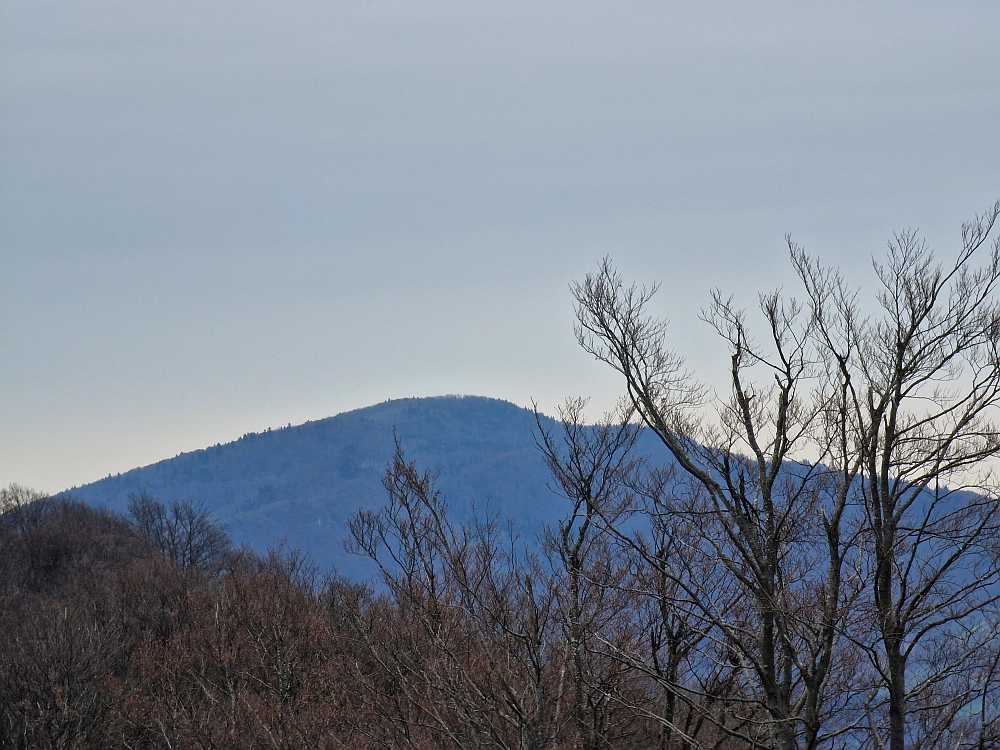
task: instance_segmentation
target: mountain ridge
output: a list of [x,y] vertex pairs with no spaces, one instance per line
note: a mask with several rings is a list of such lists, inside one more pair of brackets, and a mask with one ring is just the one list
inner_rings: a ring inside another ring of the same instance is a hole
[[[521,525],[526,536],[558,518],[565,502],[548,487],[549,475],[533,438],[537,428],[534,412],[499,399],[477,396],[440,396],[392,400],[293,426],[248,433],[233,441],[185,453],[59,493],[123,512],[130,493],[145,490],[164,501],[187,497],[203,503],[238,543],[247,543],[258,551],[282,542],[305,551],[323,568],[333,566],[347,575],[364,575],[371,571],[365,561],[344,551],[342,541],[348,534],[347,522],[359,509],[379,507],[386,499],[381,480],[398,438],[408,460],[415,460],[420,468],[439,472],[437,485],[449,499],[456,518],[469,517],[472,508],[487,506]],[[556,420],[542,415],[543,425],[554,426]]]

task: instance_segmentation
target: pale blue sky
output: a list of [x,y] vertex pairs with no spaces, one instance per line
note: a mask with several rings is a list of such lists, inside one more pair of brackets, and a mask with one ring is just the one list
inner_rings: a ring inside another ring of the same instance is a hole
[[566,395],[591,395],[596,412],[619,394],[615,375],[575,348],[569,285],[609,253],[630,277],[663,282],[657,309],[670,319],[677,347],[710,379],[726,365],[696,314],[716,285],[753,305],[758,290],[791,283],[786,262],[785,232],[863,282],[869,255],[881,252],[894,229],[919,228],[942,252],[953,248],[961,223],[1000,197],[1000,3],[922,3],[424,2],[4,0],[0,7],[0,424],[0,480],[55,491],[264,428],[316,419],[390,398],[451,393],[489,395],[550,409]]

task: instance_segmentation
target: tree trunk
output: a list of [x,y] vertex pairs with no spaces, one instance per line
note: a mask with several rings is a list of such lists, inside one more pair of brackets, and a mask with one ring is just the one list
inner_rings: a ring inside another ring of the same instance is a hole
[[906,699],[905,678],[906,662],[900,650],[900,642],[897,637],[886,638],[887,663],[889,674],[889,738],[888,746],[889,750],[905,750],[905,703]]

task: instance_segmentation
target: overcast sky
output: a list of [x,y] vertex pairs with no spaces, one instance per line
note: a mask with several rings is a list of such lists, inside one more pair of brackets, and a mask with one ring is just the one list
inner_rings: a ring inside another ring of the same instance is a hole
[[327,416],[392,398],[459,393],[493,396],[550,410],[566,395],[591,395],[595,413],[618,397],[618,379],[576,347],[569,285],[610,254],[629,279],[663,282],[655,309],[670,320],[674,344],[710,380],[727,365],[698,315],[714,285],[752,306],[759,290],[794,286],[787,265],[786,233],[860,282],[895,230],[918,228],[943,255],[953,251],[962,224],[1000,197],[1000,3],[502,2],[213,1],[2,0],[0,21],[0,487],[12,481],[52,492],[258,430]]

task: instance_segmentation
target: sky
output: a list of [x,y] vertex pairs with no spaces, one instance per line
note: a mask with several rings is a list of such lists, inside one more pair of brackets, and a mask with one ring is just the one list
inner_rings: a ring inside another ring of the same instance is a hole
[[795,288],[787,257],[786,234],[867,289],[871,260],[900,229],[916,229],[946,258],[957,246],[961,225],[1000,198],[1000,4],[993,2],[555,2],[234,0],[151,2],[96,0],[3,0],[0,17],[0,487],[14,482],[51,493],[259,430],[318,419],[393,398],[450,394],[489,395],[552,412],[565,396],[589,396],[594,417],[622,392],[616,374],[584,353],[574,341],[571,287],[609,255],[627,279],[661,285],[652,310],[671,320],[670,342],[710,384],[725,376],[726,354],[698,316],[714,287],[752,308],[760,291]]

